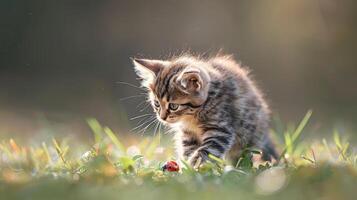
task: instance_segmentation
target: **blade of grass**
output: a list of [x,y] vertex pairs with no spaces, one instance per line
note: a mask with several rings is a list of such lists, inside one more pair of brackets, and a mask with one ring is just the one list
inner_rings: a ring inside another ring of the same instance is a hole
[[14,153],[15,152],[17,154],[19,154],[21,152],[20,148],[16,143],[14,140],[14,139],[11,138],[9,142],[10,145]]
[[125,152],[125,148],[119,140],[118,138],[110,128],[106,127],[105,126],[104,131],[114,144],[118,149],[120,151],[124,154]]
[[48,164],[52,165],[53,164],[52,159],[49,153],[47,146],[45,142],[42,142],[42,149],[44,150],[47,160]]
[[103,129],[99,122],[95,119],[93,118],[89,118],[91,119],[87,119],[87,122],[93,132],[95,140],[96,145],[97,144],[101,142],[103,137],[102,130],[103,132]]
[[304,129],[308,122],[312,114],[312,112],[313,111],[309,110],[304,117],[300,123],[295,131],[292,136],[292,141],[294,142],[300,135],[303,129]]
[[286,132],[284,136],[285,138],[286,145],[283,151],[279,157],[278,161],[280,161],[284,156],[286,152],[292,153],[293,149],[293,145],[294,143],[298,138],[301,134],[303,129],[304,129],[312,114],[312,110],[309,110],[305,115],[304,117],[292,135],[291,137],[289,132]]
[[57,153],[61,159],[65,167],[71,169],[71,167],[67,162],[64,157],[63,152],[61,148],[55,138],[53,138],[52,141],[55,147]]

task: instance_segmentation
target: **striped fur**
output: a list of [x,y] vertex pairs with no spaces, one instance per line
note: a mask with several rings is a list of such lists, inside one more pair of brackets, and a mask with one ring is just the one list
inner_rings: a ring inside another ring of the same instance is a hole
[[208,154],[221,158],[226,158],[232,161],[237,160],[242,149],[248,147],[258,147],[263,151],[264,159],[269,160],[273,157],[277,159],[276,152],[268,134],[269,124],[269,109],[262,95],[248,75],[248,71],[235,62],[231,56],[217,56],[205,59],[191,56],[183,56],[164,61],[138,59],[134,59],[135,68],[142,80],[143,86],[148,88],[150,98],[158,119],[175,130],[175,141],[177,150],[182,159],[188,160],[192,166],[197,166],[209,159]]

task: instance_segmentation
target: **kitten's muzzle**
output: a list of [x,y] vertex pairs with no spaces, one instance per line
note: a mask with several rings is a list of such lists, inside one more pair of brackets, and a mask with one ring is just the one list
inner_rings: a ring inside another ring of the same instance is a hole
[[168,114],[167,114],[164,116],[160,115],[161,120],[167,123],[173,123],[177,121],[177,117],[173,116],[171,116]]
[[160,114],[160,118],[165,121],[166,121],[166,120],[168,117],[168,113],[166,112],[161,112]]

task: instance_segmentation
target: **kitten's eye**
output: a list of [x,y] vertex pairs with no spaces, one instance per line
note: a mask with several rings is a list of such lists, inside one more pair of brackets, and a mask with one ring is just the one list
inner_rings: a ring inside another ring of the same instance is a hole
[[169,109],[174,111],[178,109],[179,108],[179,104],[170,103],[169,105]]
[[159,106],[160,108],[160,105],[158,101],[156,99],[154,102],[154,106],[158,108]]

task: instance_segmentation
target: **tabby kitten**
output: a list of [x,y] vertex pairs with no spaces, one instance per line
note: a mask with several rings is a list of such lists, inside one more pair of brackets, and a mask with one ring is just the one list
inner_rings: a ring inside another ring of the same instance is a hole
[[220,55],[205,59],[187,55],[165,60],[133,59],[136,72],[141,79],[142,86],[148,89],[149,98],[159,120],[176,131],[174,137],[176,148],[181,159],[187,160],[192,166],[197,167],[209,159],[209,153],[221,159],[227,158],[233,162],[237,161],[242,150],[247,147],[256,147],[262,149],[263,160],[277,159],[277,154],[269,137],[269,109],[260,92],[248,75],[248,71],[244,69],[230,56]]

